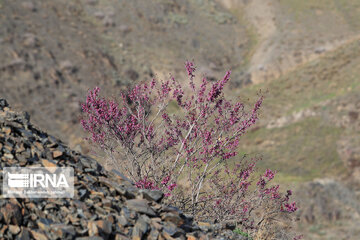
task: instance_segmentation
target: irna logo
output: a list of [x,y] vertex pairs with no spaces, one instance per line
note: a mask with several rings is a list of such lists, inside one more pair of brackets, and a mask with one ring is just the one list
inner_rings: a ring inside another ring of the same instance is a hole
[[24,188],[33,187],[37,187],[41,186],[41,187],[45,188],[49,187],[49,183],[52,187],[69,187],[69,184],[67,182],[64,174],[14,174],[8,173],[8,186],[11,187],[20,187]]
[[13,197],[20,198],[56,198],[67,197],[65,198],[73,197],[74,193],[74,173],[73,168],[64,167],[54,168],[31,167],[27,168],[13,167],[8,168],[4,168],[3,173],[4,178],[3,181],[3,197],[9,198]]

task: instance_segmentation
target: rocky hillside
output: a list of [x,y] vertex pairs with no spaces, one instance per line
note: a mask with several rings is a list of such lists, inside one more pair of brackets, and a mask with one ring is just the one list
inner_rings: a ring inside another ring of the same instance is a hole
[[[0,168],[17,166],[26,167],[73,167],[75,172],[75,194],[74,198],[52,199],[34,199],[22,198],[0,199],[0,239],[34,239],[38,240],[53,239],[97,239],[218,239],[244,239],[239,235],[233,233],[231,226],[212,225],[208,223],[194,223],[190,216],[186,216],[174,207],[162,205],[163,192],[158,191],[138,190],[122,174],[115,172],[107,172],[94,160],[70,149],[59,140],[38,129],[32,125],[28,114],[15,112],[10,109],[5,99],[0,99]],[[2,187],[2,176],[0,183]]]

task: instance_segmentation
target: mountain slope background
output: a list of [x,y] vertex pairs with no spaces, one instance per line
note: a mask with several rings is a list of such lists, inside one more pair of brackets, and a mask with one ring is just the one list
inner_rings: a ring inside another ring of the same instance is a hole
[[[232,87],[226,90],[229,97],[239,97],[251,105],[259,89],[267,93],[259,125],[244,136],[240,152],[263,155],[263,161],[259,163],[261,169],[270,168],[278,170],[278,181],[292,186],[298,189],[299,196],[308,196],[300,201],[299,227],[309,239],[357,239],[356,226],[352,224],[359,214],[358,204],[360,195],[360,150],[358,146],[360,135],[359,111],[360,107],[360,2],[355,0],[242,0],[194,0],[178,1],[158,0],[150,2],[145,0],[125,1],[96,0],[10,1],[0,0],[0,96],[7,99],[15,109],[28,111],[39,126],[79,150],[88,153],[88,148],[81,138],[85,136],[79,124],[81,114],[79,102],[84,100],[87,91],[98,84],[106,95],[115,96],[121,90],[139,81],[150,79],[155,76],[164,79],[171,73],[180,81],[184,76],[184,61],[194,59],[197,66],[198,81],[204,74],[211,80],[220,79],[227,69],[232,69]],[[353,193],[345,195],[347,199],[340,199],[330,191],[343,191]],[[333,212],[334,206],[338,207],[341,214]],[[314,193],[314,185],[321,189]]]

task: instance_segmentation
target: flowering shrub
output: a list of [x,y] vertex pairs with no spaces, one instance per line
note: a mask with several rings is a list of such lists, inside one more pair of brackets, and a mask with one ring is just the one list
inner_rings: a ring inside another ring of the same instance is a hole
[[295,203],[289,203],[290,190],[283,198],[279,192],[279,186],[269,187],[269,183],[274,177],[275,173],[268,169],[255,184],[253,174],[257,159],[252,159],[248,162],[243,158],[237,158],[237,148],[241,137],[258,119],[259,110],[264,96],[259,97],[250,111],[246,111],[244,104],[227,100],[224,96],[224,88],[230,78],[229,70],[221,80],[210,84],[204,77],[199,85],[194,83],[195,68],[192,62],[186,62],[186,68],[189,78],[189,90],[186,94],[180,83],[172,77],[166,81],[153,80],[149,83],[138,84],[130,90],[120,94],[120,103],[114,100],[100,97],[98,86],[90,91],[82,108],[85,116],[81,123],[84,129],[91,134],[91,141],[102,148],[107,154],[107,163],[119,168],[133,180],[138,188],[153,189],[160,189],[166,194],[168,202],[179,207],[185,212],[194,214],[197,219],[210,218],[220,221],[233,220],[250,228],[256,228],[257,224],[252,216],[253,210],[262,206],[266,202],[270,201],[274,204],[270,214],[281,211],[293,213],[296,209]]

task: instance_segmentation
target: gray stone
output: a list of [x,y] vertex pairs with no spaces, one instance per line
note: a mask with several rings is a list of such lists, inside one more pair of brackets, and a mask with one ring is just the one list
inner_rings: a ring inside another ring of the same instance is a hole
[[40,218],[37,222],[38,227],[42,230],[46,231],[50,229],[50,225],[54,222],[52,220],[44,218]]
[[164,193],[158,190],[150,191],[152,190],[143,189],[139,191],[139,192],[143,194],[144,198],[145,198],[150,201],[161,202],[162,198],[163,200],[164,194]]
[[129,222],[127,220],[124,216],[121,216],[117,218],[118,224],[119,222],[122,226],[126,227],[124,226],[127,226]]
[[99,231],[105,233],[107,235],[109,235],[112,231],[112,223],[110,221],[104,220],[98,220],[100,221],[96,221],[97,229],[98,227]]
[[8,102],[4,99],[0,99],[0,110],[2,110],[6,107],[10,107],[9,106]]
[[144,235],[149,229],[149,227],[147,223],[141,218],[139,218],[134,227],[132,233],[132,238],[135,239],[142,239]]
[[11,223],[15,225],[21,225],[22,221],[22,216],[20,207],[18,205],[11,203],[9,203],[4,206],[6,207],[2,207],[0,211],[2,213],[4,220],[6,224],[10,224]]
[[21,240],[30,240],[30,232],[27,230],[29,229],[23,228],[21,232],[16,238],[16,239]]
[[171,222],[178,226],[181,226],[184,222],[184,220],[177,214],[169,213],[167,213],[162,216],[162,220],[169,222]]
[[128,200],[126,201],[126,205],[127,205],[129,209],[140,212],[140,213],[144,213],[150,216],[156,216],[156,215],[153,209],[148,205],[148,201],[141,199],[131,199],[133,200]]

